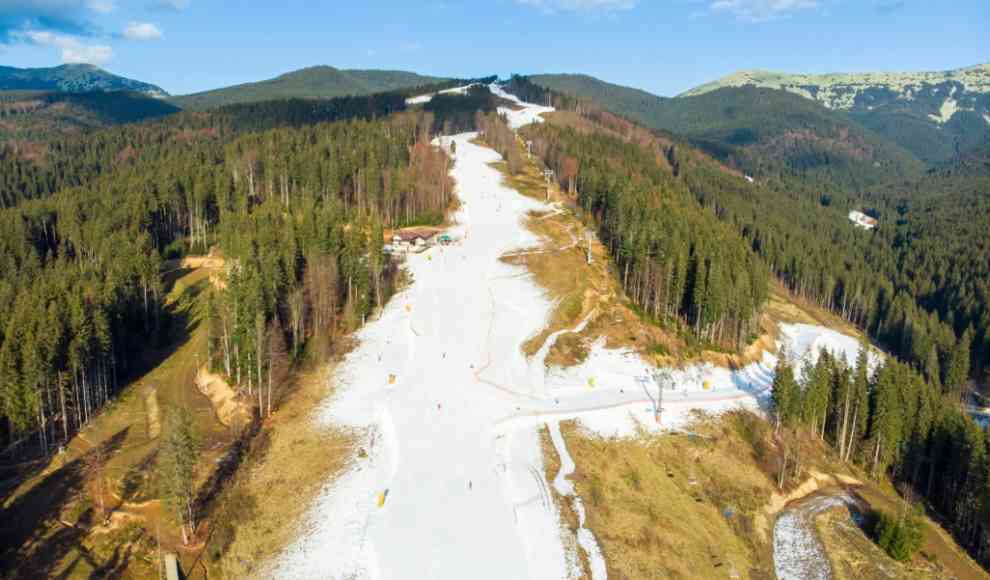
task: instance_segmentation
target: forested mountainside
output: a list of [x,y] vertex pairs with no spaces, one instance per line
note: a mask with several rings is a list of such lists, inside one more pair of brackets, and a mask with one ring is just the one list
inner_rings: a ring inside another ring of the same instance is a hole
[[[734,225],[773,271],[792,291],[831,310],[863,328],[893,352],[951,390],[959,390],[970,375],[982,380],[990,358],[990,330],[984,313],[990,310],[990,295],[980,289],[985,269],[982,265],[962,266],[968,256],[985,264],[990,256],[968,232],[980,231],[982,214],[971,211],[955,211],[953,215],[960,223],[936,235],[943,241],[929,240],[945,248],[945,262],[930,259],[924,245],[912,242],[920,231],[933,232],[935,224],[926,212],[912,213],[913,222],[898,214],[897,207],[905,210],[904,199],[920,200],[937,192],[955,191],[975,203],[990,168],[976,160],[962,162],[967,171],[947,169],[916,179],[897,178],[896,185],[877,186],[883,197],[840,193],[843,187],[829,188],[826,181],[815,188],[793,178],[750,183],[740,177],[729,179],[726,173],[702,158],[677,155],[685,149],[668,135],[656,135],[655,139],[660,153],[673,159],[694,194],[723,220]],[[849,209],[879,207],[882,199],[890,213],[884,213],[879,228],[872,233],[852,228],[846,217]],[[552,96],[559,103],[596,115],[595,105]],[[541,87],[518,78],[515,84],[532,93],[540,93]],[[959,254],[958,244],[970,244],[968,254],[947,261],[951,250]],[[960,198],[940,194],[945,210]],[[966,366],[966,373],[949,375],[949,368]]]
[[[238,379],[237,384],[259,386],[272,361],[267,341],[280,337],[298,353],[303,341],[318,337],[323,342],[343,329],[353,329],[370,311],[388,299],[394,280],[382,253],[382,228],[440,222],[451,199],[446,156],[429,144],[435,128],[446,124],[444,108],[405,113],[401,94],[310,101],[294,100],[228,107],[215,112],[177,115],[162,120],[102,130],[86,138],[53,143],[38,164],[4,149],[6,209],[0,210],[0,320],[0,432],[5,443],[36,432],[46,449],[66,440],[112,396],[141,349],[155,344],[162,324],[161,261],[217,245],[230,266],[229,281],[212,301],[213,366]],[[491,110],[495,102],[487,90],[470,101],[473,109]],[[454,107],[451,123],[463,122],[463,114]]]
[[160,97],[168,96],[166,92],[159,87],[152,84],[115,75],[93,65],[85,64],[67,64],[49,68],[19,68],[0,65],[0,91],[88,92],[99,91],[132,91]]
[[77,93],[18,91],[0,92],[0,139],[9,140],[43,141],[65,135],[172,114],[180,110],[166,101],[142,93],[126,91],[94,91]]
[[[584,207],[594,215],[619,269],[627,293],[640,307],[649,312],[671,288],[677,289],[676,239],[658,244],[645,227],[650,218],[626,220],[607,211],[620,206],[637,176],[635,159],[664,177],[664,186],[655,181],[646,198],[679,198],[675,192],[688,192],[717,219],[734,227],[772,272],[798,293],[864,326],[906,363],[890,357],[868,376],[865,347],[857,364],[824,356],[805,368],[799,383],[785,358],[777,368],[773,389],[773,407],[776,419],[784,428],[807,431],[828,441],[842,459],[859,464],[874,473],[887,472],[929,500],[964,546],[985,565],[990,554],[990,529],[980,515],[990,508],[990,450],[983,432],[959,404],[959,390],[969,379],[974,330],[964,330],[958,340],[952,325],[942,322],[934,306],[912,279],[958,317],[970,312],[968,303],[925,282],[951,266],[944,278],[960,291],[971,290],[985,302],[986,263],[967,269],[966,261],[922,264],[920,245],[904,244],[906,238],[926,229],[929,217],[910,225],[909,219],[899,220],[897,233],[881,231],[874,235],[853,229],[835,209],[750,183],[703,156],[691,153],[689,146],[643,130],[622,119],[583,104],[578,115],[556,112],[548,123],[524,129],[538,155],[555,171],[563,186],[572,187]],[[948,169],[917,184],[927,200],[942,197],[937,191],[951,191],[972,203],[988,177],[986,161],[973,160],[962,169]],[[698,256],[707,269],[708,290],[695,294],[695,308],[726,304],[739,294],[725,291],[736,283],[728,277],[713,276],[719,260]],[[944,247],[973,233],[948,234]],[[598,156],[569,156],[584,149],[595,150]],[[517,79],[516,85],[534,94],[540,91]],[[566,103],[566,97],[543,94],[542,98]],[[978,242],[975,254],[986,256],[986,249]],[[760,270],[737,266],[736,272]],[[985,341],[978,356],[987,357]]]
[[438,83],[445,79],[401,71],[369,70],[343,70],[328,66],[317,66],[290,72],[268,80],[231,86],[193,94],[171,97],[170,102],[185,110],[203,110],[225,105],[291,98],[326,98],[344,96],[354,96],[393,91]]
[[819,103],[830,109],[847,112],[856,120],[909,150],[920,158],[931,163],[947,160],[957,154],[979,146],[990,139],[990,64],[942,72],[864,73],[816,75],[796,75],[759,71],[742,71],[688,91],[683,96],[696,96],[728,87],[752,86],[784,90]]
[[650,128],[667,130],[687,138],[710,153],[752,175],[767,179],[786,179],[797,177],[802,187],[829,191],[838,188],[855,191],[871,187],[892,177],[905,178],[919,174],[923,165],[914,155],[858,124],[842,112],[831,111],[812,101],[781,91],[748,87],[720,89],[697,96],[671,99],[658,97],[645,92],[603,82],[590,77],[562,75],[537,75],[531,78],[536,84],[593,102],[614,113],[625,116]]
[[81,185],[96,177],[140,160],[154,160],[186,140],[191,140],[206,134],[224,141],[244,131],[256,131],[286,126],[295,127],[350,118],[369,118],[405,110],[405,97],[396,93],[383,93],[374,96],[346,97],[324,100],[291,99],[229,106],[209,113],[184,113],[149,123],[113,127],[83,135],[68,135],[48,139],[39,143],[8,142],[0,146],[0,207],[10,207],[25,199],[43,198],[64,188]]
[[680,321],[704,342],[738,348],[758,333],[757,316],[768,298],[768,270],[748,248],[740,233],[705,210],[686,185],[673,174],[665,160],[657,160],[656,151],[614,136],[584,133],[578,129],[553,123],[527,128],[525,135],[532,143],[532,150],[554,171],[563,185],[572,193],[583,210],[593,217],[600,237],[618,266],[623,288],[642,311],[658,321]]

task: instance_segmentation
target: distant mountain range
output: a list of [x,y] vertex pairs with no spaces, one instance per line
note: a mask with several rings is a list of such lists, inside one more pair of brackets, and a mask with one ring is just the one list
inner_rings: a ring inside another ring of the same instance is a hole
[[858,123],[843,112],[830,110],[814,102],[783,91],[752,87],[726,88],[692,97],[664,98],[636,89],[608,83],[584,75],[534,75],[530,81],[547,88],[593,102],[605,109],[651,128],[668,131],[686,138],[716,157],[750,174],[763,177],[787,175],[799,176],[805,184],[820,182],[846,185],[854,189],[869,187],[893,177],[908,177],[916,175],[923,169],[923,163],[902,147]]
[[315,66],[287,73],[269,80],[243,84],[171,98],[172,103],[186,110],[201,110],[225,105],[285,98],[325,98],[352,95],[363,95],[405,89],[418,86],[432,84],[445,80],[441,78],[420,75],[413,72],[380,70],[343,70],[328,66]]
[[857,75],[790,75],[760,72],[737,73],[686,92],[675,98],[659,97],[645,91],[609,83],[584,75],[535,75],[529,78],[537,84],[598,103],[604,108],[654,128],[669,130],[700,141],[723,156],[759,147],[775,149],[779,161],[806,168],[815,163],[841,161],[890,172],[891,163],[911,171],[905,153],[929,165],[947,161],[990,141],[990,64],[941,73],[872,73]]
[[67,64],[48,68],[21,68],[0,66],[0,91],[25,91],[70,92],[76,93],[98,91],[131,91],[157,97],[169,96],[164,90],[155,85],[115,75],[95,66],[86,64]]
[[938,105],[930,114],[933,121],[946,122],[954,111],[978,107],[982,96],[990,94],[990,64],[941,72],[871,73],[850,73],[811,75],[778,73],[765,71],[741,71],[687,91],[679,96],[695,96],[726,87],[753,86],[785,90],[819,102],[828,108],[851,111],[865,111],[892,104],[898,101]]
[[742,71],[685,92],[682,96],[699,96],[722,88],[750,86],[784,90],[818,102],[829,109],[846,112],[864,125],[890,137],[926,161],[936,162],[984,143],[990,134],[990,63],[971,67],[939,72],[876,73],[808,75],[783,74],[763,71]]
[[[583,75],[536,75],[529,78],[536,84],[598,103],[601,107],[651,127],[679,134],[745,170],[756,172],[786,170],[806,177],[825,172],[833,182],[835,172],[855,174],[859,188],[889,174],[915,174],[920,166],[944,163],[990,142],[990,64],[944,72],[793,75],[759,71],[743,71],[693,89],[671,99]],[[266,80],[173,97],[155,85],[117,76],[91,65],[65,65],[49,68],[25,69],[0,66],[0,92],[6,92],[5,134],[23,134],[20,128],[29,124],[33,135],[43,134],[46,127],[87,128],[167,114],[174,109],[140,101],[140,96],[152,96],[176,108],[196,111],[227,105],[290,98],[321,98],[434,88],[454,80],[401,71],[340,69],[329,66],[309,67]],[[108,92],[125,90],[131,94],[113,99],[92,95],[72,99],[56,98],[51,94]],[[25,109],[22,100],[29,91],[45,98]],[[113,113],[111,101],[125,107],[123,115]]]

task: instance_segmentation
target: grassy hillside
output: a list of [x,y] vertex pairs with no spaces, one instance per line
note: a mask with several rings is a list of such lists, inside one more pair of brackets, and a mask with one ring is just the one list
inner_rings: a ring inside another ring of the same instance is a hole
[[694,97],[664,98],[639,90],[603,82],[591,77],[571,75],[538,75],[530,78],[536,84],[594,102],[610,111],[627,117],[648,127],[667,130],[684,136],[722,160],[730,162],[746,172],[760,176],[783,174],[797,176],[815,183],[855,190],[871,187],[892,177],[909,177],[919,174],[923,164],[911,153],[858,124],[843,113],[829,110],[816,102],[782,91],[752,87],[724,88]]
[[[799,502],[808,483],[824,473],[849,482],[850,474],[863,483],[845,489],[856,499],[853,507],[837,506],[815,517],[813,523],[824,541],[836,578],[863,579],[903,578],[931,580],[945,578],[985,580],[988,575],[957,546],[935,520],[925,518],[921,552],[905,562],[897,562],[881,551],[870,537],[869,523],[877,510],[895,514],[910,508],[886,481],[869,481],[863,474],[838,461],[818,439],[805,436],[790,438],[786,443],[802,457],[785,489],[778,489],[776,477],[785,447],[769,423],[746,411],[734,411],[717,418],[700,415],[688,432],[628,439],[605,439],[587,431],[577,422],[561,423],[561,431],[577,468],[571,477],[586,512],[585,524],[600,544],[610,578],[676,578],[706,580],[713,578],[765,579],[774,577],[772,526],[780,508],[789,498]],[[543,441],[545,476],[551,481],[560,470],[560,460],[545,431]],[[569,533],[577,528],[577,518],[567,498],[553,494]]]
[[75,133],[85,130],[132,122],[169,115],[179,111],[177,107],[160,99],[136,92],[123,91],[71,93],[15,91],[0,94],[0,138],[40,139]]
[[366,70],[342,70],[327,66],[316,66],[287,73],[269,80],[239,85],[171,98],[170,102],[186,110],[201,110],[225,105],[288,98],[322,98],[353,95],[363,95],[397,90],[435,83],[444,79],[402,71]]
[[84,64],[67,64],[48,68],[21,68],[0,66],[0,91],[18,90],[72,92],[105,91],[134,91],[159,96],[168,95],[161,88],[151,84],[115,75],[92,65]]

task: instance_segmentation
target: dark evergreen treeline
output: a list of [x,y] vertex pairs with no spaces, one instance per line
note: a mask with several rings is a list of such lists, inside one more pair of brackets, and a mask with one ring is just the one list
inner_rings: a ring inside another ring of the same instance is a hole
[[424,110],[434,113],[436,131],[446,135],[476,130],[476,116],[478,112],[486,113],[495,110],[498,104],[496,97],[492,94],[487,85],[477,85],[469,88],[464,94],[440,93],[434,95],[431,100],[423,105]]
[[808,430],[832,445],[843,460],[857,463],[875,474],[888,473],[927,501],[962,545],[984,565],[990,563],[990,472],[990,436],[976,425],[959,406],[957,398],[945,394],[910,366],[889,358],[871,374],[867,370],[867,351],[863,347],[854,366],[823,351],[815,364],[805,363],[800,381],[794,379],[795,372],[782,356],[773,385],[773,406],[776,418],[781,426]]
[[[406,90],[362,96],[352,96],[329,99],[288,99],[229,105],[206,112],[182,112],[157,121],[117,126],[81,135],[55,136],[41,143],[9,142],[0,146],[0,208],[13,206],[25,199],[39,199],[65,188],[83,185],[102,174],[144,159],[154,159],[168,154],[169,149],[182,146],[190,140],[207,138],[227,142],[244,133],[262,131],[279,127],[297,127],[346,119],[376,119],[406,110]],[[474,112],[494,110],[496,103],[487,86],[475,86],[464,96],[450,94],[438,95],[423,108],[433,113],[434,130],[454,132],[473,129]]]
[[738,234],[702,208],[682,181],[677,180],[652,151],[603,132],[584,132],[548,123],[526,128],[525,136],[533,141],[532,150],[552,169],[561,185],[574,195],[582,209],[593,217],[601,238],[616,262],[623,288],[636,304],[656,320],[681,320],[701,339],[712,343],[740,346],[757,331],[756,317],[768,298],[768,271]]
[[[86,183],[0,211],[0,438],[7,442],[35,432],[46,450],[66,440],[106,402],[141,351],[158,340],[162,323],[162,260],[174,251],[204,251],[216,243],[226,257],[229,271],[225,288],[211,300],[211,362],[258,398],[263,413],[271,409],[273,377],[314,336],[325,346],[340,331],[352,328],[390,295],[394,276],[382,253],[383,227],[440,221],[450,196],[446,155],[430,145],[433,115],[423,112],[394,115],[382,120],[356,120],[248,133],[225,140],[215,136],[222,131],[170,131],[167,126],[138,127],[162,139],[151,147],[85,179]],[[130,142],[96,139],[92,151],[126,152]]]
[[579,99],[571,95],[558,91],[554,91],[532,82],[527,76],[517,75],[512,75],[504,87],[505,91],[519,97],[522,101],[555,107],[560,110],[575,110],[580,103]]
[[384,93],[375,95],[329,99],[291,99],[232,105],[208,112],[186,112],[170,116],[157,121],[117,126],[82,135],[58,136],[41,143],[25,144],[14,142],[0,145],[0,207],[10,207],[25,199],[39,199],[65,188],[83,185],[104,173],[144,159],[156,159],[192,140],[207,138],[226,142],[245,132],[259,131],[280,127],[298,127],[311,124],[358,118],[371,119],[385,116],[405,109],[405,97],[399,93]]

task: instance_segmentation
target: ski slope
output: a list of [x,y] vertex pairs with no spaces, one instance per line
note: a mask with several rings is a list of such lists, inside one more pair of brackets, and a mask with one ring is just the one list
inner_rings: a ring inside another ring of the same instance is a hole
[[[502,254],[535,246],[539,240],[521,224],[528,210],[549,208],[508,188],[489,163],[500,158],[494,151],[471,143],[474,133],[440,138],[443,148],[457,143],[452,172],[461,201],[451,233],[459,243],[409,255],[406,266],[414,282],[389,302],[378,320],[370,321],[358,334],[359,345],[338,367],[336,395],[320,407],[317,421],[353,430],[363,448],[341,476],[327,486],[306,518],[303,535],[273,564],[268,575],[279,578],[458,579],[552,579],[577,577],[581,572],[578,549],[586,555],[595,580],[606,577],[605,563],[594,535],[582,525],[576,538],[566,536],[544,472],[539,432],[548,425],[563,468],[551,484],[565,497],[574,491],[567,477],[574,467],[558,428],[559,421],[576,418],[589,430],[608,436],[624,436],[660,428],[654,419],[655,389],[643,379],[651,369],[634,354],[594,346],[587,362],[570,369],[546,369],[544,360],[554,336],[531,360],[522,355],[521,344],[544,327],[553,305],[523,268],[498,261]],[[676,388],[664,396],[664,428],[681,426],[692,408],[717,411],[739,406],[757,408],[771,381],[775,358],[768,353],[761,362],[735,372],[711,367],[692,367],[674,372]],[[793,326],[781,333],[793,357],[805,356],[814,348],[834,348],[855,356],[856,341],[822,328]],[[520,103],[521,110],[503,109],[513,127],[536,121],[548,108]],[[584,515],[577,497],[574,506]]]
[[437,92],[420,95],[406,99],[406,106],[419,105],[429,103],[436,94],[465,94],[471,86],[475,86],[476,83],[443,90]]

